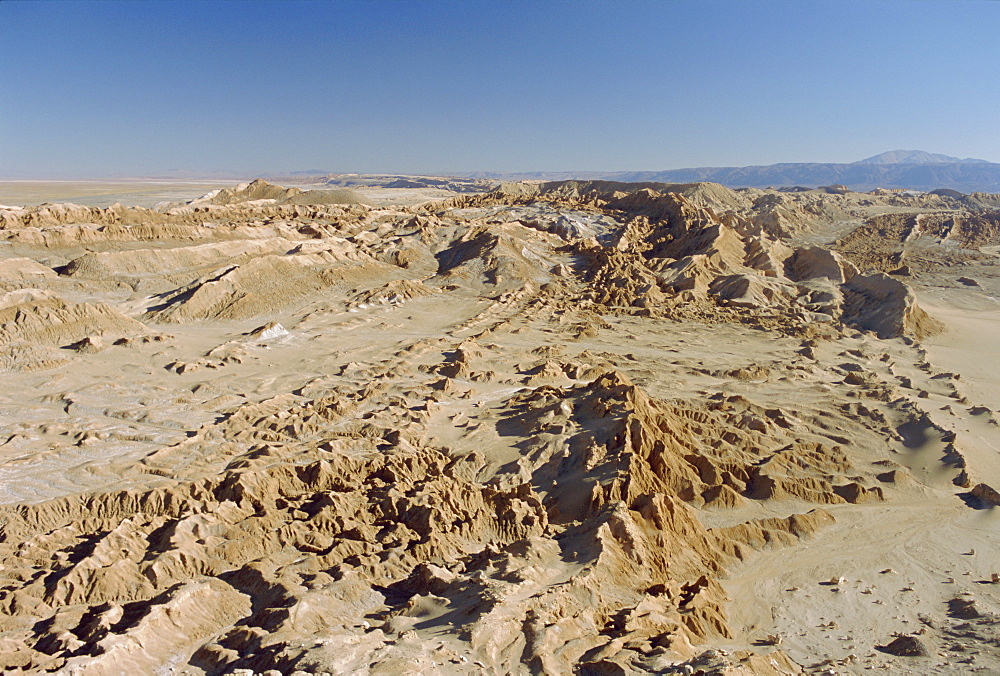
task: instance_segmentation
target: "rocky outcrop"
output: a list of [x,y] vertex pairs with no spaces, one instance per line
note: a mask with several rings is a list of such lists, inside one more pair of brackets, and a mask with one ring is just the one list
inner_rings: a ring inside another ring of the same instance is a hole
[[[0,522],[0,670],[62,673],[146,673],[166,668],[224,675],[238,670],[347,673],[653,673],[702,669],[733,673],[796,673],[799,667],[779,650],[718,652],[709,646],[750,641],[731,618],[723,578],[764,551],[795,547],[833,522],[837,510],[873,509],[899,491],[918,490],[915,478],[892,460],[899,439],[908,449],[909,376],[896,379],[883,337],[922,336],[934,327],[902,280],[857,270],[848,253],[790,243],[782,234],[801,226],[808,201],[706,185],[675,186],[574,182],[504,186],[498,191],[410,209],[294,204],[306,193],[257,182],[164,210],[54,206],[5,211],[4,295],[0,299],[0,363],[30,401],[0,396],[0,407],[21,416],[0,441],[5,469],[31,480],[5,482]],[[721,329],[731,339],[725,351],[683,352],[686,341],[700,340],[699,322]],[[831,210],[808,212],[823,219],[850,198],[834,189]],[[820,362],[837,342],[844,346],[834,365]],[[866,343],[887,350],[882,356],[853,349]],[[992,489],[975,486],[973,496],[989,501]],[[897,340],[894,355],[915,348]]]
[[920,339],[943,329],[943,324],[932,318],[917,305],[913,291],[902,282],[883,273],[876,273],[869,275],[857,275],[843,287],[845,298],[843,313],[845,323],[873,332],[881,338],[888,338],[905,335]]
[[[606,246],[591,240],[578,240],[573,246],[590,261],[585,274],[591,300],[617,307],[664,308],[674,316],[683,315],[692,299],[739,311],[730,320],[752,313],[780,309],[791,332],[816,323],[837,325],[842,321],[854,327],[873,331],[883,338],[899,336],[923,337],[936,330],[937,324],[916,305],[912,292],[902,282],[860,276],[856,267],[837,252],[815,246],[793,248],[773,238],[762,225],[730,212],[720,217],[712,208],[700,206],[680,192],[659,193],[646,187],[627,194],[601,192],[603,184],[581,186],[571,182],[566,184],[534,186],[519,191],[507,188],[490,195],[467,199],[472,203],[483,203],[513,193],[516,200],[567,200],[569,204],[584,203],[617,210],[627,223]],[[725,311],[712,313],[713,318],[727,317]]]
[[104,303],[70,303],[50,291],[29,288],[0,294],[0,367],[4,370],[32,370],[42,368],[51,368],[69,360],[56,348],[67,347],[84,339],[103,339],[108,342],[149,333],[143,324],[122,314]]

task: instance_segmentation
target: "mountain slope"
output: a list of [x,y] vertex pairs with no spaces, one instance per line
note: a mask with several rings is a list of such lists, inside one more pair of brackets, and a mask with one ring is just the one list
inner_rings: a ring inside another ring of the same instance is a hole
[[786,163],[765,166],[737,167],[714,167],[671,170],[659,172],[627,172],[616,175],[615,179],[628,182],[643,181],[682,183],[709,181],[736,188],[741,187],[798,186],[815,187],[840,183],[854,190],[865,191],[880,187],[909,189],[927,191],[940,188],[948,188],[964,192],[1000,192],[1000,164],[987,163],[867,164]]
[[470,176],[508,180],[610,180],[624,182],[680,183],[713,182],[732,188],[847,185],[851,190],[868,191],[879,187],[925,191],[946,188],[966,193],[977,192],[1000,192],[1000,164],[971,158],[963,159],[920,151],[894,150],[851,163],[792,163],[739,167],[701,167],[654,171],[594,172],[535,172],[511,174],[475,174]]
[[936,154],[918,150],[896,150],[885,152],[859,161],[854,164],[917,164],[940,163],[990,163],[985,160],[970,158],[964,159],[941,154]]

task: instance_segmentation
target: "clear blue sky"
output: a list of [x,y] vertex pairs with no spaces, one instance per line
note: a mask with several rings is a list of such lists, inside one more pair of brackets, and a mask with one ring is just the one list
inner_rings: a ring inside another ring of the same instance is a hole
[[156,175],[174,171],[247,175],[303,170],[430,173],[478,171],[638,170],[799,162],[848,162],[900,147],[1000,162],[1000,2],[865,2],[501,1],[243,2],[1,1],[0,6],[0,177],[95,177]]

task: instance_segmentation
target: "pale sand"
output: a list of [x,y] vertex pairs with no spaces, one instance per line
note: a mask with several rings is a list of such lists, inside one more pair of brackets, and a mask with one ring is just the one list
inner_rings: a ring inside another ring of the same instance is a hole
[[145,179],[135,179],[126,181],[22,181],[0,180],[0,204],[22,206],[49,203],[70,202],[88,206],[107,207],[117,202],[134,206],[151,207],[161,202],[188,201],[216,189],[228,187],[233,184],[233,180],[169,181]]
[[947,331],[935,336],[926,343],[931,360],[942,368],[960,373],[963,377],[962,389],[971,401],[976,401],[994,410],[1000,410],[1000,302],[991,303],[996,309],[963,308],[927,300],[922,303],[933,315],[942,319],[949,326]]

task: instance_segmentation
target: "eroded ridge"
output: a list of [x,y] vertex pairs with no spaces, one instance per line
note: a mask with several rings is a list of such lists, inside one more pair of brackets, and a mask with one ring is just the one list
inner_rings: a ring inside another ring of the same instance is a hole
[[[912,277],[859,255],[878,232],[898,231],[903,243],[936,237],[980,258],[990,255],[993,214],[967,199],[885,193],[729,191],[721,186],[593,183],[519,184],[414,207],[377,207],[347,192],[289,190],[259,181],[159,209],[47,206],[4,211],[0,352],[9,388],[0,405],[11,424],[0,439],[0,664],[8,671],[79,673],[230,673],[239,670],[321,673],[795,673],[818,664],[852,670],[886,665],[886,601],[908,619],[905,603],[839,575],[818,579],[855,606],[793,594],[828,564],[811,553],[870,546],[867,529],[918,505],[951,540],[960,541],[967,517],[998,500],[981,430],[997,427],[993,411],[968,399],[959,375],[935,369],[919,342],[947,328],[919,307]],[[905,519],[878,532],[913,553],[894,561],[940,617],[921,639],[946,649],[962,597],[930,586],[933,575],[955,576]],[[866,649],[826,646],[824,628],[783,623],[782,612],[806,622],[813,607],[873,636]],[[1000,662],[989,642],[991,596],[976,604],[978,650],[987,665]],[[996,532],[979,526],[980,550],[994,551]],[[815,240],[848,229],[834,248]],[[961,663],[948,657],[934,669],[957,672]],[[878,215],[910,207],[924,216]],[[871,574],[856,560],[852,575]]]

